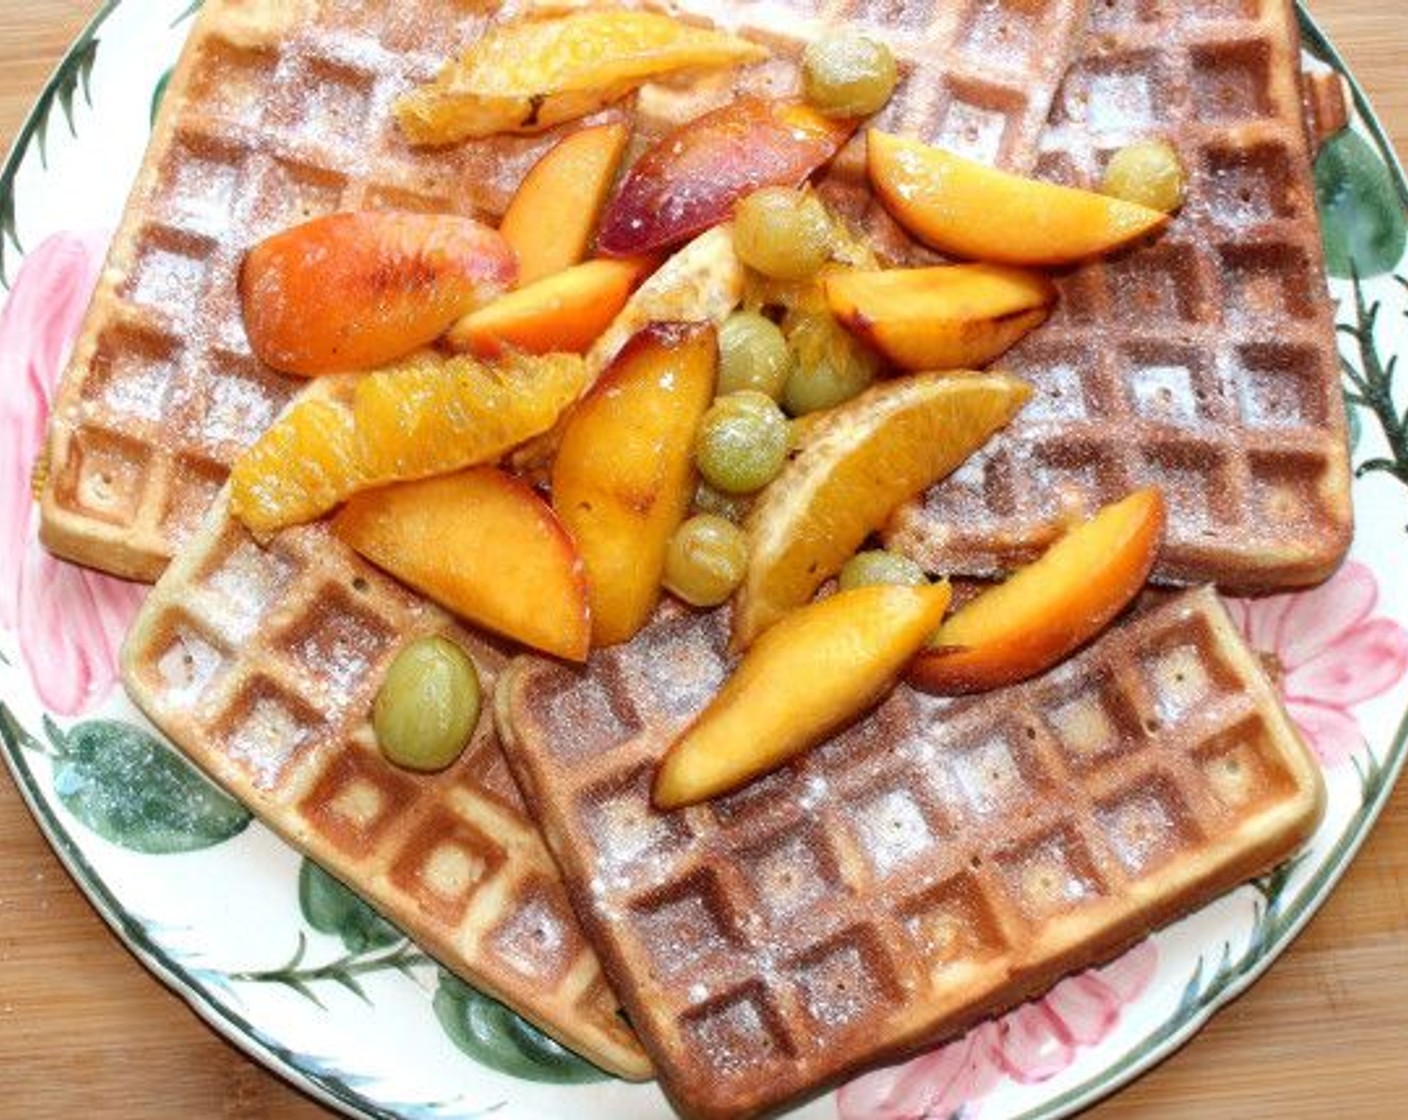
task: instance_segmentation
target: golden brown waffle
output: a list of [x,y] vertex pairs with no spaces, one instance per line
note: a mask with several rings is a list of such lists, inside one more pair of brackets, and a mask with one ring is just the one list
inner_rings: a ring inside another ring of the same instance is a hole
[[[277,230],[338,209],[383,208],[457,212],[496,222],[521,177],[557,135],[505,137],[434,151],[411,151],[393,124],[390,105],[410,84],[431,78],[445,60],[479,35],[490,18],[528,7],[442,0],[207,0],[167,91],[159,122],[56,403],[42,507],[44,541],[59,555],[127,576],[153,581],[200,521],[238,452],[264,429],[296,389],[296,382],[264,368],[250,353],[236,299],[236,268],[249,245]],[[747,71],[698,76],[641,95],[641,140],[748,90],[784,94],[797,88],[795,58],[804,40],[844,21],[889,40],[909,73],[886,119],[1019,169],[1033,165],[1040,127],[1083,24],[1086,0],[986,0],[966,7],[929,0],[792,0],[762,4],[689,0],[676,6],[753,34],[774,49],[778,58]],[[839,162],[832,187],[849,212],[866,206],[858,144]],[[874,208],[866,224],[884,228],[885,218]]]
[[408,639],[445,632],[472,654],[489,697],[506,658],[500,648],[466,631],[344,547],[320,524],[283,532],[264,550],[225,511],[224,497],[153,590],[128,637],[123,654],[124,679],[134,700],[191,758],[277,832],[357,890],[449,968],[527,1017],[548,1033],[606,1069],[637,1080],[651,1073],[569,905],[560,877],[506,767],[487,709],[466,755],[443,774],[421,775],[392,766],[381,755],[368,722],[371,704],[390,661]]
[[721,800],[667,815],[649,806],[650,775],[673,734],[712,696],[725,674],[726,614],[701,617],[671,605],[630,645],[597,653],[584,671],[529,657],[513,662],[499,686],[498,714],[511,764],[563,870],[575,905],[672,1100],[691,1117],[743,1117],[964,1028],[1053,984],[1062,974],[1106,960],[1131,941],[1285,858],[1312,832],[1322,808],[1320,774],[1211,589],[1182,593],[1107,634],[1080,655],[1029,685],[958,701],[941,701],[900,688],[872,714],[798,763]]
[[1071,519],[1143,485],[1160,485],[1169,503],[1168,530],[1154,578],[1165,583],[1215,582],[1230,589],[1263,590],[1318,581],[1338,566],[1351,536],[1350,474],[1336,343],[1327,291],[1299,79],[1299,40],[1290,0],[1242,4],[1152,4],[1120,0],[1093,5],[1089,43],[1058,94],[1038,173],[1075,186],[1096,184],[1111,153],[1132,140],[1159,136],[1174,144],[1190,174],[1188,201],[1165,235],[1150,247],[1080,269],[1062,280],[1059,312],[1002,363],[1034,384],[1037,395],[991,447],[893,521],[887,540],[935,571],[991,576],[1034,557]]

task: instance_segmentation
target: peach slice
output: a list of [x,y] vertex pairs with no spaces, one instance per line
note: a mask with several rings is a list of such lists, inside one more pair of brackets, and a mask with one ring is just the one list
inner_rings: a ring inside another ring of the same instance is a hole
[[1019,570],[1005,582],[977,596],[955,613],[932,638],[933,649],[917,658],[908,676],[915,686],[945,695],[985,690],[1027,679],[1057,663],[1106,627],[1143,588],[1159,547],[1165,522],[1165,505],[1159,490],[1146,488],[1108,506],[1055,543],[1039,560]]
[[333,519],[333,532],[357,552],[459,616],[539,650],[574,661],[585,660],[590,643],[590,613],[585,568],[575,546],[554,513],[529,485],[493,467],[476,467],[451,475],[393,485],[353,497]]
[[635,258],[620,260],[594,260],[570,267],[502,296],[460,320],[445,337],[449,346],[487,358],[498,357],[508,349],[538,355],[554,352],[584,353],[605,330],[625,305],[633,289],[656,265],[654,258]]
[[603,215],[598,238],[599,252],[609,256],[633,256],[670,247],[730,218],[737,201],[764,185],[799,186],[818,168],[831,159],[854,131],[855,122],[828,119],[801,102],[744,98],[689,122],[663,137],[638,160],[621,183]]
[[712,397],[717,365],[716,332],[702,324],[657,324],[635,336],[570,416],[563,433],[552,475],[553,506],[580,548],[590,578],[594,644],[605,646],[626,641],[644,625],[659,599],[669,539],[687,514],[695,485],[693,454],[697,426]]
[[832,315],[898,368],[917,371],[985,367],[1045,320],[1057,294],[1054,284],[1042,274],[995,265],[969,264],[880,271],[839,271],[824,276],[822,283]]
[[585,10],[554,14],[541,11],[494,27],[468,47],[462,58],[445,66],[435,80],[404,95],[394,107],[403,132],[412,145],[441,145],[508,132],[532,133],[588,115],[626,96],[645,82],[680,70],[729,66],[759,61],[769,55],[765,47],[725,33],[679,21],[661,13],[624,10]]
[[946,583],[922,586],[870,586],[842,592],[802,608],[764,634],[710,704],[671,745],[656,772],[653,801],[663,810],[675,809],[720,795],[781,766],[866,710],[886,692],[905,665],[937,628],[950,601],[951,588]]
[[750,544],[750,563],[734,604],[732,646],[739,651],[791,611],[808,601],[825,580],[836,574],[869,534],[879,529],[896,508],[954,470],[1012,418],[1032,393],[1029,385],[1006,374],[925,373],[885,382],[830,412],[807,429],[805,441],[782,472],[758,497],[746,523]]
[[583,261],[629,140],[629,128],[619,121],[578,130],[554,146],[535,164],[519,186],[498,228],[518,257],[520,285],[526,285]]
[[868,166],[871,183],[884,205],[903,227],[924,243],[951,256],[1014,265],[1066,265],[1113,251],[1168,225],[1168,214],[1100,194],[1011,175],[917,141],[872,129],[868,135]]
[[268,365],[284,372],[307,376],[367,370],[406,356],[437,339],[455,320],[514,285],[517,263],[505,238],[472,219],[457,216],[388,212],[354,212],[329,215],[272,236],[250,249],[238,277],[245,325],[253,351]]

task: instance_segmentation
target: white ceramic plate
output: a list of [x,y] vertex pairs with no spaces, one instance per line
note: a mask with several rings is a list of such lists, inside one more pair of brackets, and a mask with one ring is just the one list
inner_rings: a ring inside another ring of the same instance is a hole
[[[33,814],[77,882],[125,943],[212,1025],[252,1055],[334,1106],[356,1116],[624,1119],[669,1113],[657,1089],[605,1080],[506,1011],[443,974],[398,933],[203,782],[155,737],[116,687],[115,650],[141,591],[55,562],[39,548],[28,480],[54,384],[146,143],[153,104],[188,29],[189,0],[109,0],[46,87],[0,176],[0,260],[9,292],[0,325],[0,750]],[[1330,808],[1311,848],[1291,865],[1165,930],[1107,969],[1067,980],[1045,998],[938,1051],[811,1103],[798,1116],[870,1120],[924,1116],[1051,1117],[1073,1112],[1155,1064],[1268,967],[1323,901],[1368,833],[1408,753],[1408,584],[1401,578],[1408,479],[1407,384],[1393,385],[1394,356],[1408,354],[1405,181],[1365,101],[1357,96],[1354,127],[1331,140],[1317,166],[1353,418],[1357,533],[1351,561],[1327,586],[1304,594],[1232,605],[1253,646],[1274,662],[1291,711],[1325,763]],[[1306,49],[1316,65],[1344,69],[1330,45],[1305,16]]]

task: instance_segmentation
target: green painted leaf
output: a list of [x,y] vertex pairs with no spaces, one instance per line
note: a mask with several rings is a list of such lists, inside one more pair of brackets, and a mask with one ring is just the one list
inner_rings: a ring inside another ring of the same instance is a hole
[[608,1075],[554,1041],[502,1004],[470,987],[451,974],[442,971],[433,1002],[435,1014],[446,1034],[462,1052],[489,1068],[526,1080],[562,1084],[581,1083],[608,1079]]
[[1345,410],[1348,430],[1349,448],[1352,453],[1357,451],[1363,432],[1363,423],[1358,411],[1358,407],[1353,400],[1346,399]]
[[150,123],[154,126],[175,68],[168,68],[159,79],[154,89],[150,109]]
[[1331,275],[1347,279],[1356,271],[1362,279],[1392,271],[1403,255],[1408,233],[1408,223],[1389,168],[1362,135],[1348,128],[1324,144],[1315,166],[1316,189],[1322,221],[1327,268]]
[[251,815],[238,803],[214,787],[189,764],[142,729],[117,721],[95,721],[76,725],[65,735],[63,752],[53,766],[53,786],[60,800],[78,820],[107,840],[138,853],[163,854],[194,851],[222,843],[246,829]]
[[355,954],[389,945],[404,939],[404,934],[355,893],[312,861],[305,858],[300,868],[299,885],[299,900],[302,913],[309,925],[320,932],[339,936],[348,951]]

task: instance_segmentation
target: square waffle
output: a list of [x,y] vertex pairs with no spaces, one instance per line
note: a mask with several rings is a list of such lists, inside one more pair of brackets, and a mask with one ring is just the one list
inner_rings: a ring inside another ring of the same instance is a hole
[[1059,311],[1002,362],[1037,388],[1033,400],[1004,434],[950,478],[893,518],[886,540],[933,571],[990,577],[1034,558],[1071,520],[1142,485],[1160,485],[1169,503],[1168,530],[1153,578],[1167,584],[1208,582],[1252,592],[1315,582],[1335,570],[1351,536],[1348,451],[1332,310],[1324,280],[1320,233],[1299,76],[1299,39],[1291,0],[1172,4],[1118,0],[1093,6],[1087,48],[1064,82],[1043,140],[1038,175],[1078,187],[1096,185],[1112,152],[1133,140],[1158,136],[1175,146],[1189,174],[1187,202],[1166,233],[1150,246],[1079,269],[1060,279]]
[[[299,384],[256,361],[245,338],[236,292],[237,267],[249,245],[281,229],[335,210],[381,208],[463,213],[496,223],[521,177],[557,136],[503,137],[428,152],[409,149],[391,120],[396,95],[433,74],[498,16],[526,6],[430,0],[207,0],[166,93],[161,115],[54,409],[42,506],[42,538],[58,555],[133,578],[154,580],[203,518],[236,455],[268,425]],[[772,47],[777,58],[747,71],[708,75],[650,89],[640,99],[641,140],[750,90],[784,95],[798,87],[795,59],[803,42],[831,27],[850,24],[890,42],[907,76],[885,119],[1017,170],[1034,165],[1041,125],[1085,22],[1086,0],[972,0],[963,4],[886,0],[777,0],[767,3],[689,1],[673,6],[743,31]],[[863,160],[858,142],[839,160],[829,188],[852,215],[881,228],[887,221],[862,188]]]
[[632,644],[595,653],[585,670],[527,657],[511,664],[496,695],[510,763],[564,872],[574,903],[671,1098],[687,1116],[750,1116],[873,1064],[955,1033],[1050,986],[1064,974],[1106,960],[1138,937],[1284,859],[1313,831],[1324,797],[1317,768],[1211,589],[1181,593],[1125,623],[1040,680],[982,696],[945,702],[900,687],[870,715],[792,765],[727,797],[671,814],[654,810],[648,796],[654,766],[673,737],[714,693],[727,673],[725,611],[702,617],[669,605]]
[[286,839],[357,890],[441,962],[600,1066],[632,1079],[649,1077],[651,1072],[569,904],[561,879],[506,766],[487,707],[463,759],[440,774],[422,775],[393,766],[380,753],[367,717],[389,662],[408,640],[444,632],[472,655],[488,698],[506,660],[501,648],[469,632],[342,546],[321,523],[284,532],[265,550],[225,510],[224,497],[150,594],[122,651],[124,679],[134,700],[190,758]]

